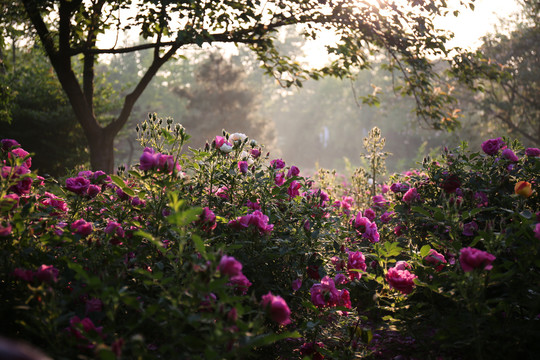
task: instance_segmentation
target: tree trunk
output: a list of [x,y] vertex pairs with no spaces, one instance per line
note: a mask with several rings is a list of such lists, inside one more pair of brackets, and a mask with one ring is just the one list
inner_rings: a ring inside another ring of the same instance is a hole
[[101,170],[111,175],[114,171],[114,142],[115,134],[113,134],[107,129],[101,129],[100,133],[97,136],[84,131],[88,142],[90,153],[90,160],[92,171]]

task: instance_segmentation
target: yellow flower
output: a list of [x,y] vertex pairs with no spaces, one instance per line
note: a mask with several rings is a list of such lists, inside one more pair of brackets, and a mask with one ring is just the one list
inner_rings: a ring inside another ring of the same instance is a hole
[[519,181],[515,186],[515,193],[523,197],[527,198],[531,196],[532,192],[532,187],[530,183],[526,181]]

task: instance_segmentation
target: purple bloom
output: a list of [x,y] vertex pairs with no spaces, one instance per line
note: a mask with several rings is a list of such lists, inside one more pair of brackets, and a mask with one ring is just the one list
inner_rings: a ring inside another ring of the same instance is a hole
[[504,144],[504,143],[500,137],[499,138],[486,140],[481,145],[482,150],[488,155],[493,155],[497,154]]
[[275,168],[276,169],[281,169],[285,167],[285,162],[281,159],[273,159],[275,160],[271,160],[270,163],[271,167]]
[[470,221],[472,222],[466,223],[463,226],[463,235],[468,236],[473,236],[476,232],[478,230],[478,226],[475,221]]
[[511,149],[507,148],[503,150],[501,156],[506,159],[510,161],[515,162],[519,161],[519,159]]
[[223,255],[218,266],[218,270],[223,274],[230,276],[228,277],[233,277],[242,274],[241,269],[242,271],[242,264],[233,257],[227,256],[228,255]]
[[21,145],[15,140],[11,139],[3,139],[0,141],[2,145],[2,149],[5,151],[9,151],[12,147],[16,147]]
[[247,161],[239,161],[237,165],[237,166],[239,170],[242,174],[246,174],[248,170],[248,165]]
[[291,166],[287,173],[287,178],[293,177],[294,176],[298,176],[300,172],[299,168],[293,165],[294,166]]
[[528,148],[525,150],[525,154],[530,157],[539,157],[540,155],[540,149],[536,148]]
[[293,180],[287,190],[287,192],[291,199],[296,197],[300,195],[299,190],[301,187],[301,183],[300,183],[295,180]]
[[280,186],[284,184],[285,180],[285,174],[281,172],[280,172],[276,174],[275,177],[274,181],[276,186]]
[[147,171],[153,169],[156,165],[157,161],[157,157],[153,149],[146,147],[148,148],[145,148],[139,160],[140,164],[139,166],[140,170],[145,171]]
[[370,220],[371,221],[373,221],[375,219],[376,215],[375,211],[373,209],[369,208],[364,211],[364,216]]
[[80,176],[78,176],[78,177],[66,179],[66,189],[76,194],[81,195],[85,194],[90,184],[90,181],[84,177]]
[[49,265],[41,265],[35,273],[34,276],[37,279],[43,282],[47,282],[48,283],[53,282],[57,282],[58,278],[59,270],[54,267],[55,266]]

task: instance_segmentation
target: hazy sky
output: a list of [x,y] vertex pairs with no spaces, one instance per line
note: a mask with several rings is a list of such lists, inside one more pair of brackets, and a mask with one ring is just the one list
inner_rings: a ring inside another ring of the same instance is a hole
[[[449,47],[457,46],[474,48],[480,45],[480,38],[487,33],[494,29],[494,25],[498,23],[500,18],[506,18],[518,8],[516,0],[475,0],[475,11],[463,9],[458,17],[451,15],[445,18],[438,19],[437,23],[440,28],[451,30],[456,36],[449,45]],[[324,44],[329,42],[331,37],[324,40],[310,43],[305,49],[308,53],[308,57],[315,65],[325,59],[320,55],[324,54]],[[116,32],[110,32],[99,36],[100,41],[99,46],[105,47],[114,46]],[[459,4],[459,0],[448,0],[449,4]],[[137,39],[137,35],[130,35],[129,37],[132,41]],[[316,57],[319,61],[313,61]]]

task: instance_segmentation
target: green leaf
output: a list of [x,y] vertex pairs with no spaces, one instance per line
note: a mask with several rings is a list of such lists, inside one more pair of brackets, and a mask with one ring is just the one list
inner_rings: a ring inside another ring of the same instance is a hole
[[294,332],[286,332],[278,334],[266,334],[254,337],[248,341],[248,345],[254,347],[258,347],[268,345],[276,342],[283,339],[288,338],[299,338],[302,336],[296,331]]
[[427,217],[431,217],[431,215],[428,211],[423,208],[419,206],[412,206],[411,209],[413,212],[421,214]]
[[420,254],[422,258],[425,258],[429,253],[431,249],[432,248],[428,245],[424,245],[420,250]]
[[206,251],[204,243],[201,238],[201,237],[195,234],[193,234],[192,237],[195,247],[199,253],[204,257],[202,258],[206,258]]

